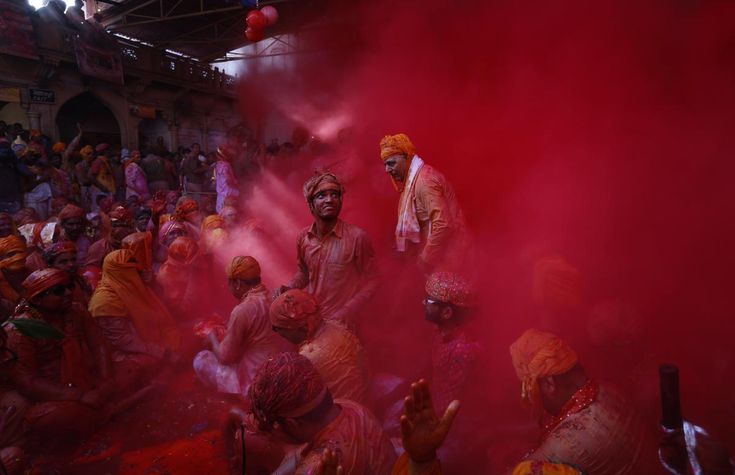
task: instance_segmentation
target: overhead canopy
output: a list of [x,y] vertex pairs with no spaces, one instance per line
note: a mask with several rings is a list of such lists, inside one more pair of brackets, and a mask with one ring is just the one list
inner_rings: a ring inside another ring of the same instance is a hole
[[[249,44],[244,35],[246,27],[245,18],[250,8],[243,7],[239,0],[97,0],[103,23],[110,31],[142,40],[155,46],[174,50],[205,62],[210,62],[224,56],[227,52]],[[290,32],[324,14],[325,0],[266,0],[259,2],[259,6],[272,5],[279,11],[279,20],[277,24],[266,29],[266,37]]]

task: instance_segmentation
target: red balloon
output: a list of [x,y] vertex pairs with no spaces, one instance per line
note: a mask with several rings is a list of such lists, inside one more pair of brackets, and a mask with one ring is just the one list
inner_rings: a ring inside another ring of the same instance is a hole
[[264,29],[259,29],[248,27],[245,32],[245,35],[248,40],[252,42],[258,42],[264,38]]
[[266,18],[268,26],[272,26],[278,21],[279,15],[277,10],[274,6],[268,5],[261,8],[260,10]]
[[260,30],[264,29],[267,25],[267,19],[265,15],[261,11],[257,10],[251,10],[247,15],[246,19],[247,25],[251,28]]

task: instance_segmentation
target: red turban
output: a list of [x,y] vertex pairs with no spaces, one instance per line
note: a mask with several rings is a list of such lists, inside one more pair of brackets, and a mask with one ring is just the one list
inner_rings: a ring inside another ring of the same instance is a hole
[[171,244],[168,249],[168,261],[174,261],[179,264],[187,265],[191,263],[197,255],[199,250],[199,247],[196,241],[186,236],[182,236],[176,238]]
[[76,253],[77,249],[75,243],[71,241],[67,240],[64,240],[54,243],[45,250],[44,255],[45,259],[50,266],[52,262],[62,254],[69,253]]
[[63,225],[64,221],[70,219],[77,218],[84,219],[85,213],[83,209],[73,204],[66,204],[57,217],[60,225]]
[[176,206],[175,213],[175,219],[179,221],[186,221],[190,215],[198,211],[199,207],[197,201],[189,197],[182,197],[179,201]]
[[[25,261],[28,255],[28,252],[26,242],[23,238],[16,235],[10,235],[0,239],[0,269],[19,270],[25,266]],[[17,253],[6,258],[5,256],[14,252]]]
[[475,292],[471,284],[459,274],[447,272],[436,272],[431,275],[427,281],[425,288],[426,293],[432,298],[444,302],[452,304],[459,307],[471,307],[475,305],[476,297]]
[[331,173],[322,173],[324,174],[315,175],[306,182],[303,187],[303,193],[305,198],[308,203],[311,203],[315,195],[320,191],[331,188],[338,190],[342,195],[344,192],[344,188],[337,177],[337,176]]
[[259,264],[256,259],[250,256],[235,256],[226,269],[227,278],[231,279],[250,280],[259,278],[261,274],[261,270]]
[[119,206],[113,210],[109,213],[109,217],[112,224],[118,224],[122,223],[125,225],[132,227],[134,223],[134,219],[132,214],[129,210],[121,206]]
[[324,399],[327,393],[327,388],[318,372],[310,360],[297,353],[282,353],[271,358],[260,367],[250,387],[248,396],[251,402],[251,410],[262,430],[269,430],[278,418],[296,418],[306,415],[317,407]]
[[31,300],[41,294],[53,287],[60,284],[64,285],[70,283],[70,274],[52,267],[32,272],[23,282],[22,285],[27,300]]
[[15,212],[14,218],[17,226],[22,226],[28,224],[39,222],[40,218],[37,212],[34,208],[23,208],[16,213]]
[[292,289],[281,294],[271,305],[269,314],[272,325],[280,328],[289,329],[296,329],[306,327],[311,335],[320,321],[317,302],[311,294],[299,289]]
[[400,133],[398,134],[385,136],[380,143],[380,147],[381,159],[384,161],[390,157],[397,154],[404,155],[410,161],[416,153],[416,149],[406,134]]

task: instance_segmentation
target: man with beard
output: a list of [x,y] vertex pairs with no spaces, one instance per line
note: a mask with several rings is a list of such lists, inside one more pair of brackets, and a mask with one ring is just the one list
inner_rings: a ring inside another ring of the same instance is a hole
[[329,172],[311,177],[304,185],[304,196],[315,219],[312,225],[302,230],[297,239],[297,272],[289,284],[280,288],[278,294],[290,289],[302,289],[313,296],[319,303],[324,320],[335,321],[351,327],[355,326],[360,311],[377,290],[379,274],[373,248],[365,231],[340,219],[344,189],[337,177]]
[[84,233],[87,223],[83,209],[73,204],[67,204],[61,211],[58,216],[58,223],[61,229],[56,242],[67,240],[75,244],[77,257],[79,262],[85,262],[91,245],[89,238]]

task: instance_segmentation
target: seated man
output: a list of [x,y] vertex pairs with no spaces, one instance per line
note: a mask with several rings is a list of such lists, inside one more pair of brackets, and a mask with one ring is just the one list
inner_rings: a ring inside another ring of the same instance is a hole
[[250,256],[236,256],[226,269],[229,289],[234,297],[241,301],[232,311],[223,340],[219,341],[215,331],[208,334],[212,349],[200,352],[194,359],[194,369],[199,378],[206,383],[215,387],[221,392],[245,395],[258,368],[269,358],[275,354],[289,349],[287,342],[272,331],[268,315],[269,301],[267,288],[261,283],[261,271],[258,262]]
[[24,295],[28,304],[13,318],[18,319],[39,319],[56,329],[63,335],[62,339],[29,337],[21,333],[12,323],[6,324],[8,335],[8,349],[15,353],[18,359],[11,371],[11,379],[18,391],[33,404],[28,410],[26,418],[33,436],[82,436],[90,433],[107,421],[112,412],[111,398],[117,389],[112,375],[109,354],[99,329],[84,308],[72,302],[73,283],[67,273],[53,267],[33,272],[23,283]]
[[270,320],[273,330],[298,347],[298,352],[309,359],[317,369],[328,388],[335,397],[365,403],[367,391],[367,379],[364,352],[359,340],[352,332],[335,322],[323,320],[315,299],[303,290],[294,289],[281,294],[270,307]]
[[71,241],[61,241],[53,244],[44,252],[44,258],[48,266],[64,271],[69,275],[74,285],[73,300],[83,305],[86,310],[92,293],[91,288],[82,276],[78,272],[78,254],[75,244]]
[[112,349],[112,358],[118,373],[126,386],[141,382],[144,377],[160,369],[163,364],[176,357],[175,351],[179,348],[180,336],[174,321],[167,309],[152,290],[146,285],[142,277],[148,272],[149,257],[139,258],[133,249],[121,249],[112,252],[105,258],[101,279],[90,301],[89,310],[99,326]]
[[[563,341],[554,335],[532,329],[525,332],[510,348],[513,363],[522,385],[522,397],[537,414],[548,413],[551,417],[542,429],[541,441],[513,471],[514,475],[533,473],[531,469],[544,473],[613,475],[655,473],[646,454],[656,453],[652,442],[646,439],[640,418],[633,407],[615,390],[588,377],[580,364],[574,351]],[[459,401],[452,401],[441,420],[436,417],[427,384],[422,380],[412,386],[412,395],[405,400],[406,413],[401,418],[401,429],[406,451],[393,474],[441,474],[436,454],[448,432],[459,406]]]
[[102,268],[103,262],[106,256],[113,251],[121,248],[123,239],[130,234],[134,232],[134,220],[132,215],[126,208],[119,206],[109,214],[110,228],[109,235],[103,237],[90,246],[87,259],[83,265],[86,267]]
[[392,446],[375,418],[366,408],[355,402],[333,398],[314,365],[306,357],[293,353],[283,353],[268,360],[258,371],[249,391],[252,413],[260,431],[269,433],[272,438],[293,444],[305,444],[296,449],[292,456],[287,456],[276,473],[288,473],[305,474],[315,473],[320,465],[323,452],[327,449],[335,450],[345,473],[359,475],[389,475],[396,457]]
[[9,383],[10,373],[17,359],[17,354],[7,348],[7,335],[4,329],[0,326],[0,465],[5,471],[0,473],[6,473],[12,475],[23,473],[26,457],[21,447],[24,442],[26,429],[24,420],[28,406],[27,400],[22,396]]
[[28,252],[25,240],[21,237],[12,234],[8,236],[0,239],[0,319],[5,320],[10,316],[21,297],[22,291],[22,282],[29,275],[26,266],[26,260],[28,256]]
[[86,224],[85,214],[82,208],[72,204],[67,204],[61,211],[58,216],[58,223],[61,229],[56,241],[71,241],[76,245],[77,259],[83,263],[86,261],[88,252],[91,245],[89,238],[84,233]]

